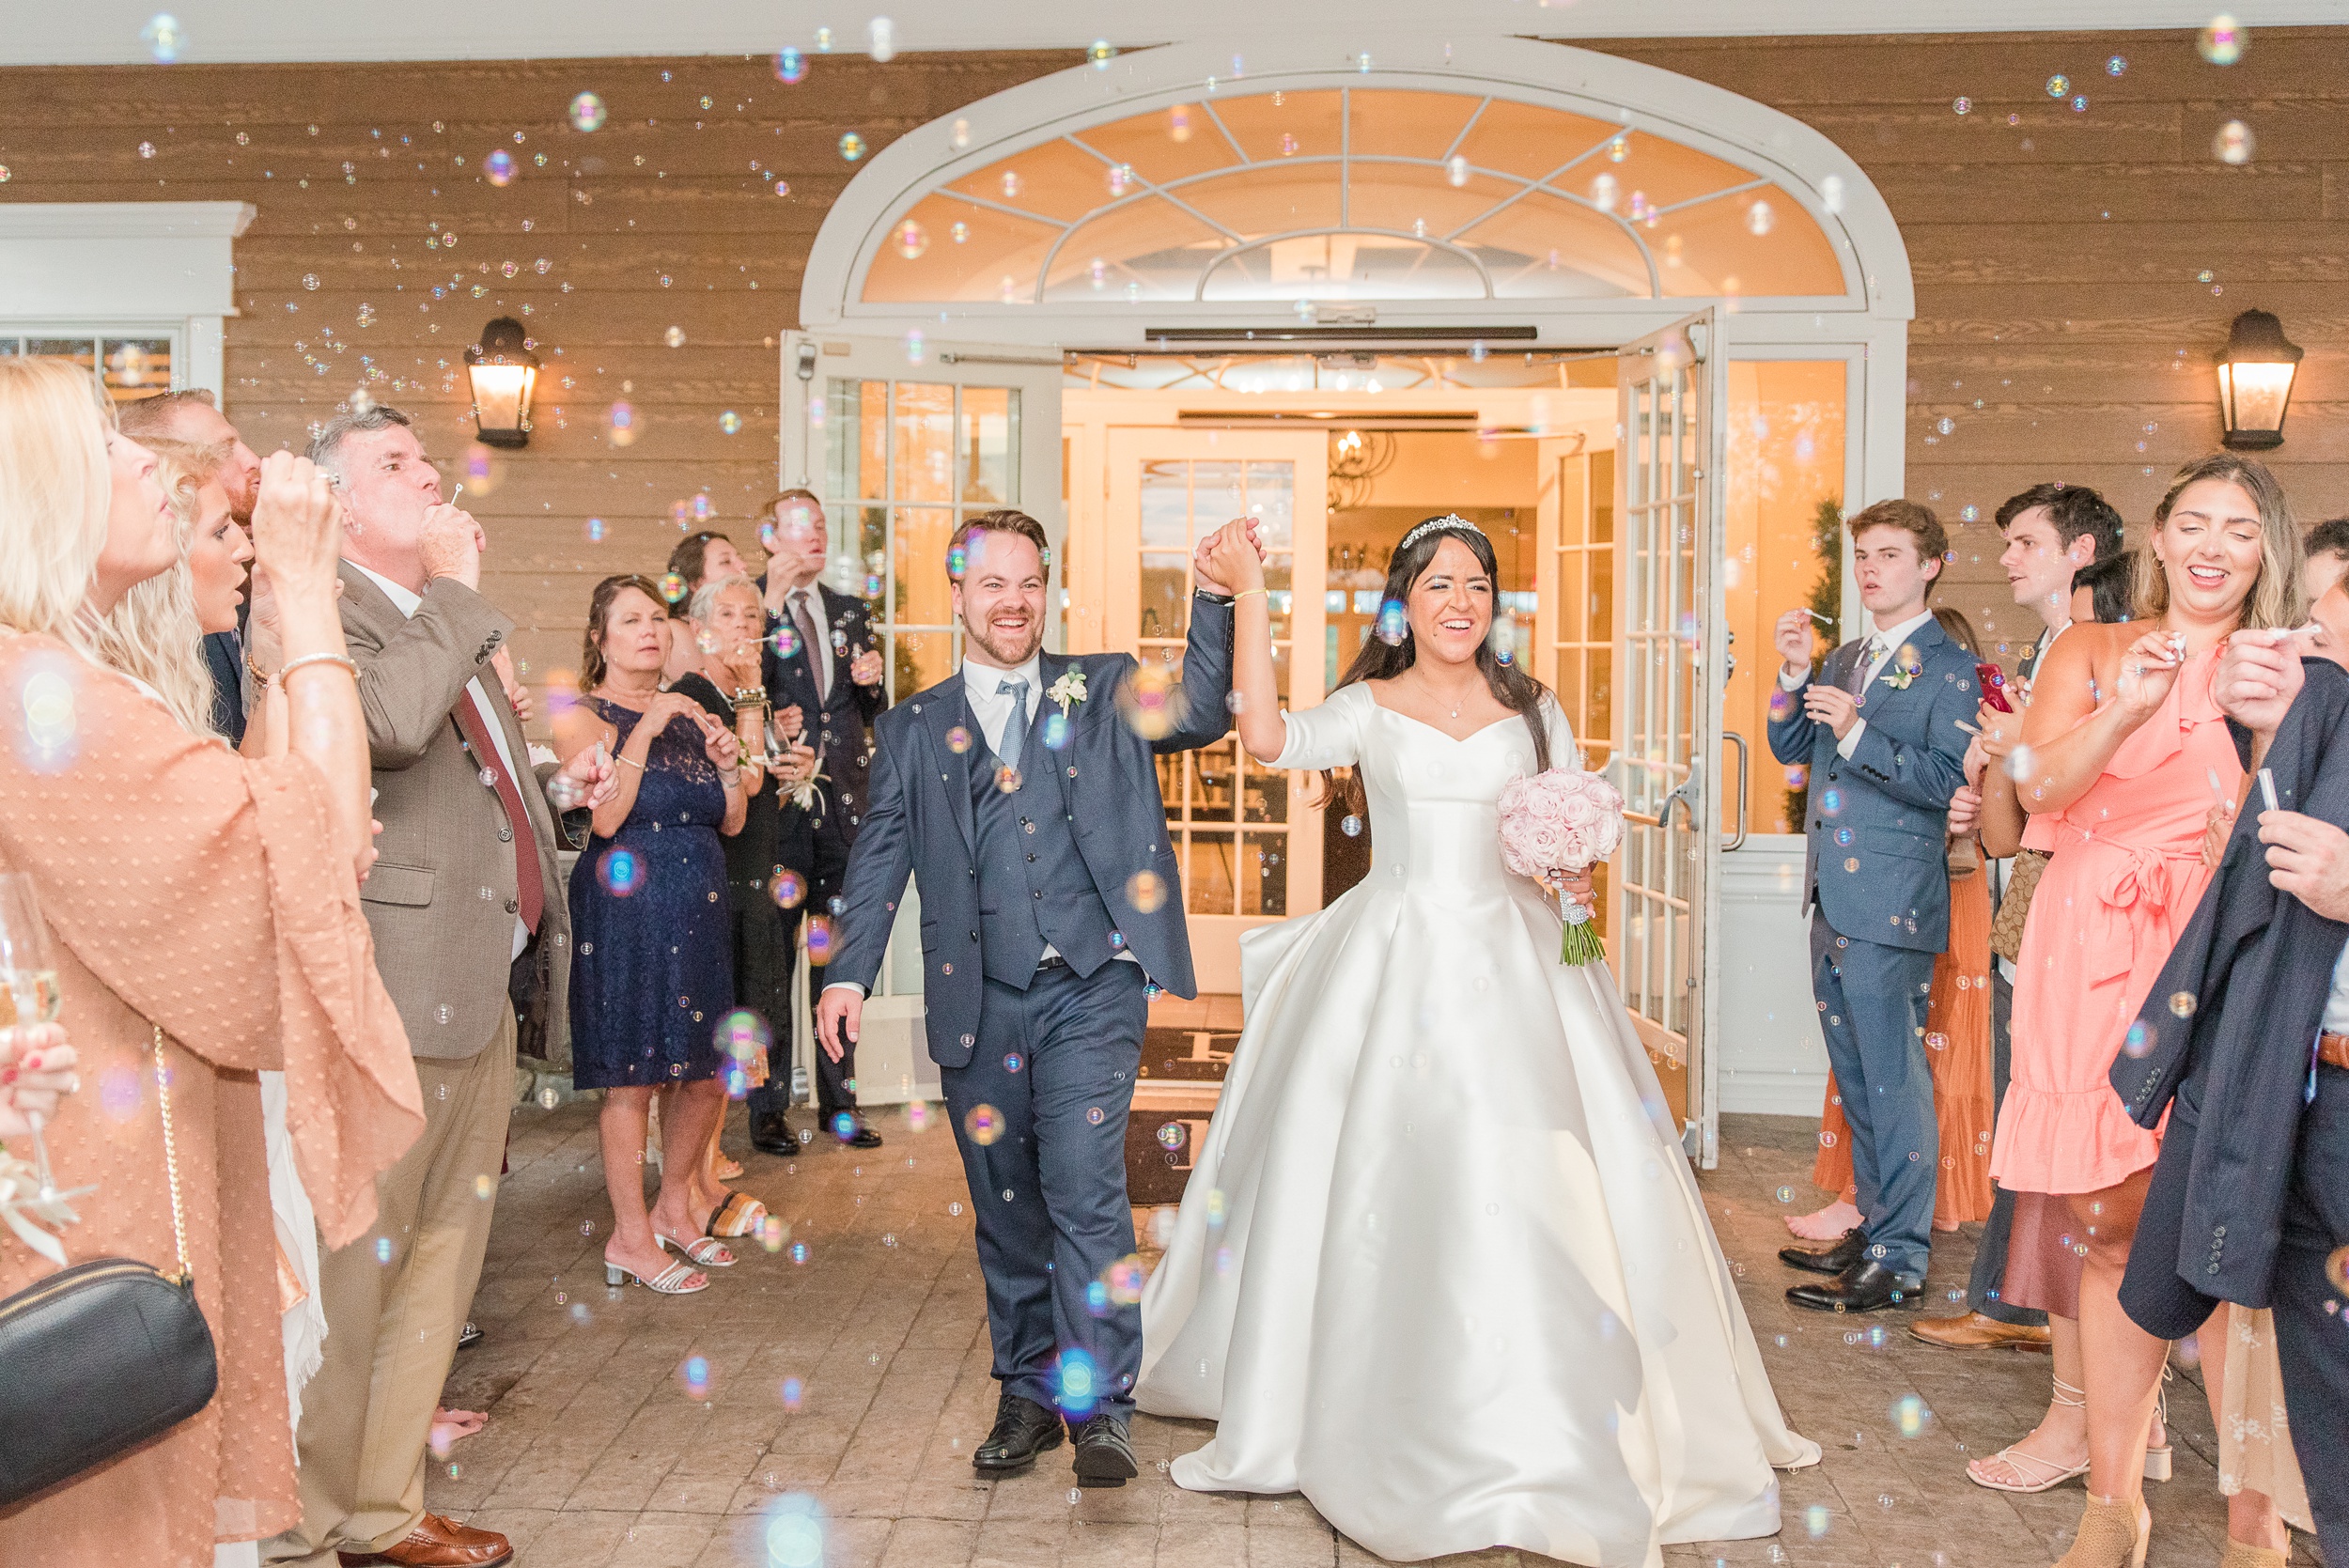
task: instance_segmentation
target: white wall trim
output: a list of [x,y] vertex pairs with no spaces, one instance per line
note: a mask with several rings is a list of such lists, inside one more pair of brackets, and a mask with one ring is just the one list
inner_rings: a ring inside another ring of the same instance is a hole
[[252,204],[238,202],[157,202],[153,203],[0,203],[0,320],[10,326],[117,334],[173,333],[179,343],[173,365],[175,389],[208,388],[225,404],[224,319],[235,314],[233,244],[257,214]]
[[[847,329],[884,335],[940,329],[941,307],[862,303],[863,277],[897,220],[927,193],[1017,151],[1092,126],[1184,101],[1208,101],[1207,78],[1235,94],[1313,87],[1416,87],[1492,95],[1595,117],[1694,147],[1769,179],[1803,207],[1841,252],[1851,291],[1847,298],[1738,300],[1730,342],[1775,316],[1851,341],[1875,321],[1906,322],[1915,303],[1905,245],[1886,203],[1858,163],[1821,132],[1769,106],[1663,69],[1566,46],[1507,37],[1455,39],[1427,35],[1382,49],[1367,71],[1335,63],[1328,44],[1257,36],[1215,45],[1181,44],[1120,55],[1106,71],[1081,66],[1012,87],[905,134],[877,155],[831,206],[808,259],[800,303],[808,331]],[[957,334],[1004,344],[1143,348],[1146,327],[1182,320],[1292,325],[1289,304],[1276,302],[1011,304],[962,301],[942,308]],[[1546,344],[1614,345],[1667,324],[1706,303],[1705,300],[1377,302],[1380,324],[1472,325],[1532,321]],[[1830,212],[1820,190],[1830,176],[1841,182],[1840,210]],[[1245,60],[1245,75],[1231,77],[1235,57]]]
[[1720,954],[1722,1030],[1714,1053],[1719,1068],[1719,1109],[1722,1111],[1818,1116],[1829,1069],[1810,986],[1809,926],[1800,906],[1805,844],[1803,834],[1753,834],[1739,850],[1724,853],[1719,860],[1722,914],[1717,928]]

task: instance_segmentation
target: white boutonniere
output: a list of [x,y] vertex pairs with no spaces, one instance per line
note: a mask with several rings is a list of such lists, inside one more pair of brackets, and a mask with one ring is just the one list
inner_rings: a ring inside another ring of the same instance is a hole
[[1072,667],[1062,674],[1048,691],[1047,696],[1059,704],[1064,716],[1068,716],[1075,706],[1085,702],[1087,694],[1084,675],[1081,670]]
[[1921,672],[1921,661],[1911,648],[1905,647],[1897,653],[1880,677],[1893,690],[1906,690]]

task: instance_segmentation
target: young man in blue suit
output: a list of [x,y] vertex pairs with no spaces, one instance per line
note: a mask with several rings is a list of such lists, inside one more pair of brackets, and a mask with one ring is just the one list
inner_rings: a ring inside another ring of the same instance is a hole
[[1810,769],[1805,900],[1811,914],[1813,996],[1850,1126],[1860,1225],[1823,1251],[1788,1247],[1779,1254],[1788,1265],[1829,1277],[1788,1291],[1794,1305],[1823,1311],[1869,1311],[1921,1303],[1940,1149],[1923,1038],[1935,956],[1948,945],[1947,832],[1978,703],[1973,659],[1946,636],[1925,602],[1948,550],[1944,529],[1926,506],[1888,499],[1849,519],[1859,595],[1876,630],[1835,649],[1814,672],[1810,611],[1792,610],[1779,619],[1774,641],[1783,661],[1767,731],[1775,757]]
[[1186,998],[1195,994],[1177,864],[1167,833],[1156,756],[1211,744],[1229,730],[1233,606],[1208,563],[1217,534],[1200,545],[1181,677],[1121,653],[1066,656],[1042,651],[1049,570],[1043,528],[1024,513],[999,510],[972,519],[957,534],[947,565],[964,639],[962,669],[879,717],[867,808],[851,857],[817,1028],[823,1050],[836,1061],[853,1042],[910,875],[919,893],[926,1028],[972,1190],[1000,1395],[996,1423],[972,1458],[982,1476],[1017,1475],[1071,1433],[1076,1478],[1082,1486],[1119,1486],[1138,1472],[1128,1429],[1142,1343],[1124,1149],[1151,984]]

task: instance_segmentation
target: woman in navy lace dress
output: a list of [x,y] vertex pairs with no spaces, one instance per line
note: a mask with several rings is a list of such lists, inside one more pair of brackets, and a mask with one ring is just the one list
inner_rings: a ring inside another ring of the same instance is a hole
[[[664,1295],[706,1289],[707,1276],[664,1253],[673,1245],[704,1268],[729,1266],[735,1258],[715,1237],[751,1234],[765,1217],[760,1204],[712,1183],[698,1155],[725,1105],[716,1032],[734,1003],[723,836],[739,832],[746,813],[736,736],[688,697],[661,688],[670,621],[658,588],[639,576],[603,580],[594,591],[582,660],[582,700],[557,718],[556,738],[563,756],[602,745],[616,763],[617,794],[595,813],[593,836],[569,878],[574,941],[570,999],[574,1084],[606,1091],[599,1135],[614,1224],[604,1253],[610,1283],[630,1277]],[[658,1200],[647,1210],[643,1192],[642,1155],[651,1098],[671,1090],[663,1113],[662,1177]]]

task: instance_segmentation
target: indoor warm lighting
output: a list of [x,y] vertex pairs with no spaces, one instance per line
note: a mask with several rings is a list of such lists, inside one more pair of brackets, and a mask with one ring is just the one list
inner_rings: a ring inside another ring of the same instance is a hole
[[2266,450],[2282,444],[2281,429],[2294,379],[2304,351],[2285,339],[2278,317],[2264,311],[2251,310],[2240,314],[2232,323],[2229,344],[2217,365],[2225,446],[2239,450]]
[[499,317],[486,324],[480,344],[466,348],[465,358],[474,398],[474,412],[481,443],[495,447],[519,448],[527,445],[532,397],[540,360],[529,348],[521,324],[512,318]]

